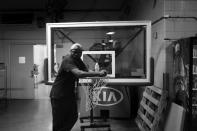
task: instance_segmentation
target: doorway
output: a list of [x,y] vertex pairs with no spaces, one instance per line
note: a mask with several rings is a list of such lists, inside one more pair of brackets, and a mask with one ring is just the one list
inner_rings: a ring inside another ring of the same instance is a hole
[[37,73],[35,74],[34,75],[34,85],[35,99],[49,99],[49,95],[51,88],[51,86],[47,85],[45,85],[44,80],[45,80],[44,75],[45,75],[44,70],[45,66],[44,68],[44,61],[47,57],[47,49],[46,45],[34,45],[33,48],[34,55],[32,56],[34,56],[33,60],[34,66],[36,69]]

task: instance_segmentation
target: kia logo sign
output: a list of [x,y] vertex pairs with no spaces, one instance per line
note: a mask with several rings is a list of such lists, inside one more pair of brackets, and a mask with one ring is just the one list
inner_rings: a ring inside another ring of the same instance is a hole
[[121,92],[118,90],[113,88],[107,87],[102,87],[101,91],[97,98],[98,99],[98,103],[94,103],[97,105],[102,106],[110,106],[115,105],[119,103],[123,100],[123,96],[122,92]]

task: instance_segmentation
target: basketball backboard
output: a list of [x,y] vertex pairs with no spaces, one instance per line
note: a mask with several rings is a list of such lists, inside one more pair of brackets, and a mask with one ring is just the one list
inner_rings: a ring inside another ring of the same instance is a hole
[[74,43],[80,43],[84,48],[84,52],[82,58],[87,65],[88,62],[92,63],[88,67],[94,69],[93,63],[91,62],[95,62],[91,57],[107,60],[105,63],[104,67],[108,70],[109,84],[137,85],[148,85],[152,84],[151,69],[151,21],[104,21],[102,22],[79,22],[57,23],[46,23],[46,33],[48,52],[48,81],[52,83],[55,78],[54,66],[61,63],[62,58],[65,54],[69,53],[70,46]]

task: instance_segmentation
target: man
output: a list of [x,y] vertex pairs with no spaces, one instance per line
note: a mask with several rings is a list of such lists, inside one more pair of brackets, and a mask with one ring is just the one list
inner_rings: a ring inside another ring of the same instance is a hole
[[78,80],[78,78],[89,77],[97,77],[95,76],[102,77],[107,75],[105,74],[107,74],[105,70],[103,70],[99,72],[89,72],[85,65],[82,61],[81,59],[82,51],[83,50],[81,45],[77,43],[71,46],[69,55],[66,55],[62,62],[60,67],[56,78],[52,87],[50,95],[52,108],[53,124],[53,131],[70,131],[76,122],[78,118],[77,105],[75,93],[75,86]]

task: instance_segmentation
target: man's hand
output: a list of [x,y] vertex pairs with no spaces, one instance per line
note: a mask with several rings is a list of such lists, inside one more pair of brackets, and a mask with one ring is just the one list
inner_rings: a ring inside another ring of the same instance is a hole
[[101,74],[98,76],[103,77],[107,75],[107,71],[105,70],[101,70],[99,73]]

